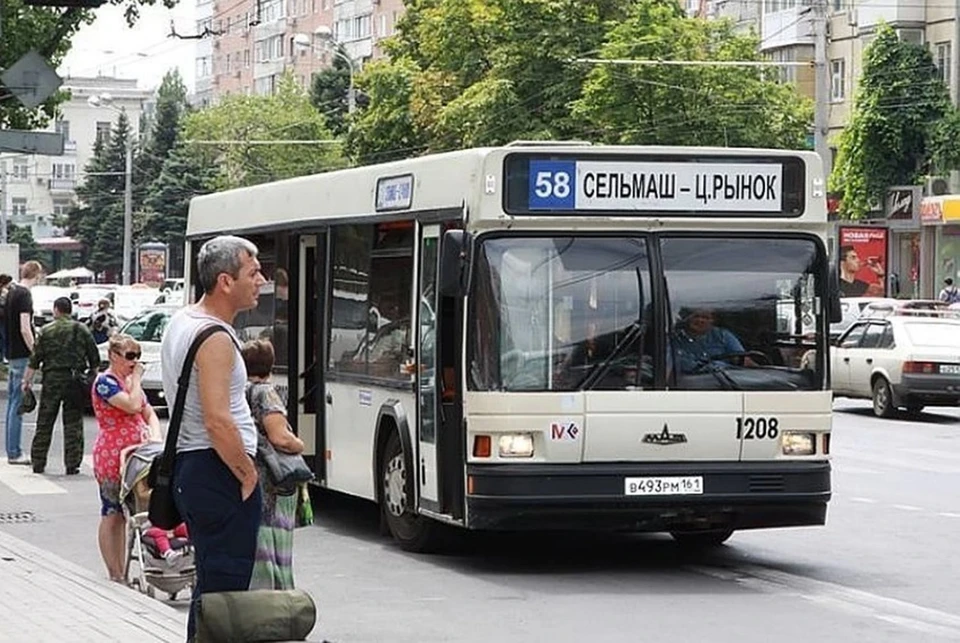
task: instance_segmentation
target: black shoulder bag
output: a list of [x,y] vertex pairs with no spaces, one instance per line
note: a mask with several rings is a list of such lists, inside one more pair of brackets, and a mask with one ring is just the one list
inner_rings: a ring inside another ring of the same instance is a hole
[[148,475],[148,485],[151,489],[148,511],[149,520],[153,525],[162,529],[172,529],[184,521],[175,505],[172,483],[172,476],[181,421],[192,368],[196,354],[204,341],[214,333],[227,331],[224,327],[218,324],[214,324],[203,329],[192,342],[185,358],[178,382],[178,389],[173,409],[171,414],[163,453],[155,458],[151,465]]

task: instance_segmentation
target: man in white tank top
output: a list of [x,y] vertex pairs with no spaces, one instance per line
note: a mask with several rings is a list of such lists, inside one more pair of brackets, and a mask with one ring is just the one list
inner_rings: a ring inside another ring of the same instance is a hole
[[257,307],[259,290],[265,281],[261,273],[255,244],[239,237],[221,236],[204,243],[198,255],[196,281],[204,293],[199,302],[176,313],[165,331],[160,352],[164,392],[167,400],[176,400],[179,374],[192,341],[205,328],[216,323],[228,330],[210,335],[198,349],[185,400],[173,476],[174,497],[178,509],[186,521],[194,547],[197,575],[188,623],[187,640],[192,640],[196,632],[195,611],[198,597],[205,592],[248,590],[255,558],[261,507],[260,490],[255,463],[257,431],[245,398],[246,370],[232,323],[238,312]]

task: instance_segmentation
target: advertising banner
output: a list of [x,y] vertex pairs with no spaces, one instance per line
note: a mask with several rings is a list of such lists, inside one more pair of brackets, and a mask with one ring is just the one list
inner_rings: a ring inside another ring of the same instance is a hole
[[166,278],[166,246],[161,244],[145,244],[139,248],[138,253],[139,282],[157,288],[161,288]]
[[841,297],[886,297],[886,277],[888,258],[888,232],[887,228],[871,227],[839,227],[839,250],[838,263]]

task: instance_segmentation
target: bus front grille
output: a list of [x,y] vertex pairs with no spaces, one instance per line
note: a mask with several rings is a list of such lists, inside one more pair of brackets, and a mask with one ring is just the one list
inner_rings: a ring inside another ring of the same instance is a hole
[[780,474],[752,474],[749,478],[749,491],[752,493],[758,493],[781,492],[785,490],[785,485],[784,476]]

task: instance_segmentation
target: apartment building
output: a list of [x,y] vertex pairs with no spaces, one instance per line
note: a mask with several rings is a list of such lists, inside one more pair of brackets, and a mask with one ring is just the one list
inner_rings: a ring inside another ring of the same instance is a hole
[[273,93],[281,76],[290,70],[303,86],[308,86],[311,76],[332,64],[336,46],[341,45],[357,69],[368,60],[384,56],[380,42],[395,33],[396,22],[403,13],[403,0],[262,0],[258,5],[256,0],[197,0],[197,33],[209,35],[199,40],[196,51],[197,85],[194,101],[199,105],[211,104],[229,94],[249,94],[268,95]]
[[[50,124],[46,130],[62,133],[65,139],[65,147],[63,156],[23,155],[7,153],[0,155],[0,187],[5,186],[0,198],[10,223],[20,226],[29,226],[38,240],[62,235],[63,231],[54,224],[55,217],[66,214],[77,202],[76,187],[84,178],[84,169],[92,157],[95,141],[99,138],[108,137],[122,110],[126,112],[135,136],[139,134],[145,106],[152,101],[153,92],[137,88],[136,80],[101,77],[90,78],[66,77],[62,88],[71,92],[71,98],[60,105],[60,116]],[[93,107],[88,102],[90,96],[110,95],[112,107]]]

